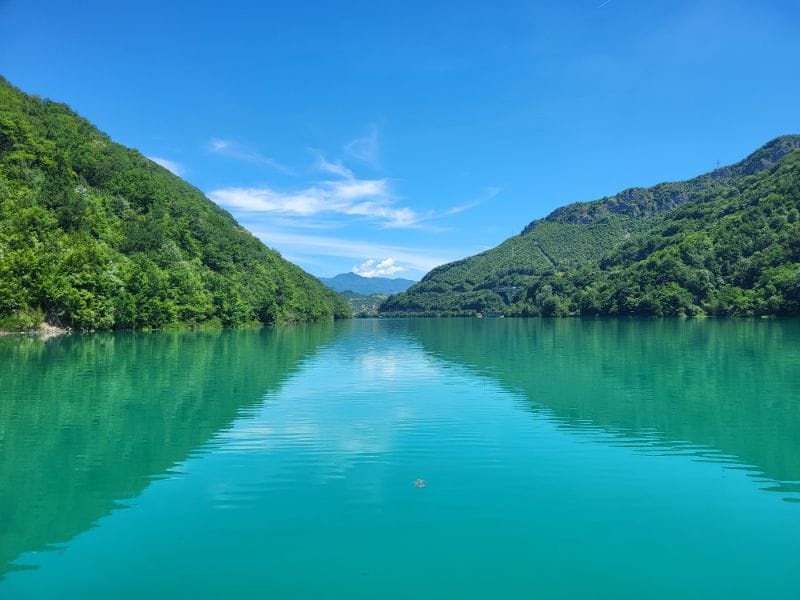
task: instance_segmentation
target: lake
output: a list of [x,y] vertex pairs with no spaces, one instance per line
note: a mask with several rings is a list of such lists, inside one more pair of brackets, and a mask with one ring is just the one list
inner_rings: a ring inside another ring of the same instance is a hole
[[658,598],[800,598],[800,322],[793,320],[640,320],[444,319],[440,320],[368,320],[250,331],[73,335],[46,340],[16,337],[0,338],[0,594],[1,598],[447,598],[540,597]]

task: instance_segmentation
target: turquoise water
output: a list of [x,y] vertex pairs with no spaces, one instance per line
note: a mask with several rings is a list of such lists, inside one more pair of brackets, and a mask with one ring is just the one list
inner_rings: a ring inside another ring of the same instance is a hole
[[800,598],[800,323],[796,321],[629,320],[485,320],[375,320],[271,330],[211,333],[98,334],[42,340],[0,338],[0,598],[173,598],[177,597],[376,598],[598,597],[603,598]]

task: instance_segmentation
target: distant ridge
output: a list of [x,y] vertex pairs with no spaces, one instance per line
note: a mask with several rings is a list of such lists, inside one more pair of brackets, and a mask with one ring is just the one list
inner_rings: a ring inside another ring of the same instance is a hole
[[526,225],[520,233],[487,252],[437,267],[404,293],[390,297],[379,309],[384,314],[406,314],[422,316],[496,314],[511,316],[645,315],[800,315],[800,135],[787,135],[772,140],[740,162],[682,182],[664,183],[648,188],[630,188],[614,196],[568,205]]
[[416,283],[412,280],[400,278],[366,277],[351,272],[338,274],[330,278],[318,278],[322,283],[336,292],[344,292],[348,291],[363,295],[386,294],[393,294],[406,291],[412,285]]
[[[786,155],[800,147],[800,135],[785,135],[772,140],[741,161],[729,166],[724,166],[708,173],[683,182],[671,182],[661,183],[649,188],[629,188],[616,195],[589,202],[579,202],[556,209],[543,220],[552,222],[571,223],[588,223],[611,214],[626,215],[633,217],[642,217],[671,210],[682,204],[693,201],[709,191],[729,185],[747,176],[756,174],[770,167],[781,160]],[[534,220],[523,229],[522,234],[529,232],[539,224],[542,220]]]

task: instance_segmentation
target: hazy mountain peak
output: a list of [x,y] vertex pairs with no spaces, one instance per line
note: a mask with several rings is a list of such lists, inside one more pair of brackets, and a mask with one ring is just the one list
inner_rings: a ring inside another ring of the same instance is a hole
[[352,272],[336,274],[334,277],[328,278],[323,277],[319,278],[322,283],[332,289],[338,292],[342,292],[349,291],[361,294],[369,295],[376,294],[391,294],[403,292],[416,282],[412,280],[400,278],[372,277],[365,277]]

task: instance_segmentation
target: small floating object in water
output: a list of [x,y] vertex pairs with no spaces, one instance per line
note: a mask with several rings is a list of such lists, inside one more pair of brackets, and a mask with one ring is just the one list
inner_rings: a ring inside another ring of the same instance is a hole
[[414,486],[417,488],[422,488],[426,487],[426,481],[423,479],[419,478],[414,481]]

